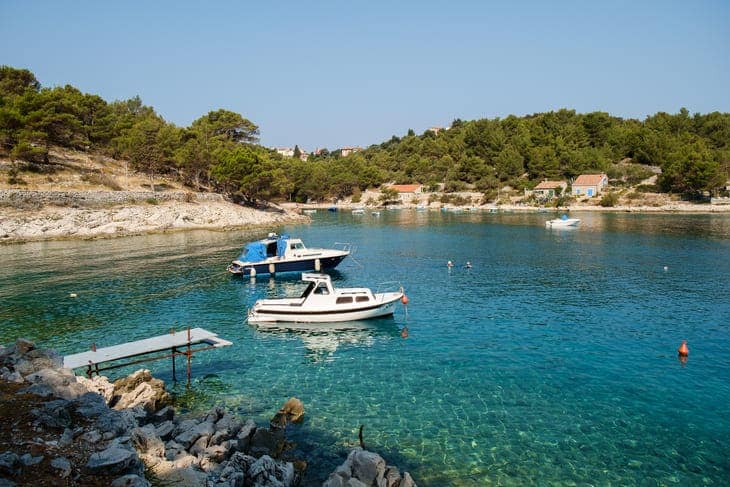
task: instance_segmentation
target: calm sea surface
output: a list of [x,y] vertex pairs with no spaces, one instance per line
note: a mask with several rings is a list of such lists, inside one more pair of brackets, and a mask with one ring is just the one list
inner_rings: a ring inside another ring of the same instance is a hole
[[[184,410],[197,411],[219,403],[265,424],[288,397],[297,396],[305,405],[307,419],[290,434],[312,466],[305,481],[311,486],[322,481],[357,443],[358,427],[363,424],[365,445],[412,474],[420,485],[729,485],[730,473],[730,216],[689,215],[581,214],[582,225],[574,230],[547,230],[542,222],[555,215],[417,212],[384,210],[381,216],[318,213],[310,225],[271,229],[303,238],[308,246],[328,246],[335,242],[352,242],[358,251],[333,273],[338,285],[376,287],[387,280],[401,282],[410,300],[407,311],[400,305],[394,318],[353,324],[347,329],[257,330],[245,322],[246,309],[259,297],[295,294],[301,287],[295,277],[249,281],[229,276],[224,270],[246,241],[264,235],[244,232],[193,232],[92,241],[50,242],[0,246],[0,343],[25,337],[66,354],[162,334],[172,327],[201,326],[234,342],[234,346],[195,355],[191,388],[182,381],[173,385],[170,360],[145,365],[172,386]],[[679,362],[675,349],[687,338],[690,352],[686,365]],[[399,335],[405,325],[410,333],[406,340]],[[450,259],[457,265],[449,271],[445,264]],[[116,370],[113,378],[130,370]]]

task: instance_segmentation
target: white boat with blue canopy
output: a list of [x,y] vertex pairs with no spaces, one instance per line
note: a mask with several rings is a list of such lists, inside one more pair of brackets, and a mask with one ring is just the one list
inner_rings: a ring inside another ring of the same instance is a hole
[[261,324],[281,322],[320,323],[328,323],[370,319],[392,315],[397,303],[404,300],[403,290],[375,293],[368,288],[333,288],[330,275],[318,273],[302,273],[302,281],[309,283],[301,296],[258,300],[248,312],[248,322],[252,324]]
[[580,223],[580,219],[576,218],[570,218],[564,213],[560,218],[549,220],[545,222],[546,228],[552,228],[575,227]]
[[339,248],[328,249],[322,248],[307,248],[301,239],[270,233],[267,238],[253,242],[247,244],[238,258],[230,263],[227,269],[230,273],[252,277],[260,275],[293,272],[318,271],[335,268],[341,261],[351,253],[351,245],[346,243],[335,243]]

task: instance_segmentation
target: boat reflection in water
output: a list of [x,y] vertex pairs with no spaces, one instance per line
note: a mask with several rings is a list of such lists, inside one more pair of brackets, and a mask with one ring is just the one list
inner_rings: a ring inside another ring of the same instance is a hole
[[335,323],[261,323],[254,325],[258,332],[284,339],[299,338],[303,342],[306,358],[313,362],[330,362],[334,360],[337,349],[343,347],[353,347],[358,348],[371,347],[380,340],[388,340],[400,338],[399,326],[391,315],[385,318],[373,319],[365,321],[354,321]]

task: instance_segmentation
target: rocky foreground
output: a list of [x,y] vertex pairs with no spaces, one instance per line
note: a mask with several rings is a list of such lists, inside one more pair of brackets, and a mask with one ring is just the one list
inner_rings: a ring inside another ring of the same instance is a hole
[[309,221],[308,217],[294,212],[281,209],[259,210],[232,203],[219,194],[182,192],[178,191],[164,192],[86,191],[46,191],[0,190],[0,242],[15,242],[71,238],[104,238],[128,235],[199,229],[218,230]]
[[[62,357],[53,350],[36,348],[32,342],[18,338],[15,344],[0,348],[0,487],[20,485],[103,485],[139,487],[150,486],[150,481],[167,485],[222,487],[262,486],[285,487],[299,485],[306,467],[306,461],[286,458],[287,443],[285,433],[288,424],[299,421],[304,413],[303,405],[295,398],[289,399],[267,427],[259,426],[250,419],[244,421],[217,406],[199,418],[184,418],[176,414],[163,384],[144,369],[111,384],[105,377],[86,378],[75,376],[71,370],[62,367]],[[349,486],[410,487],[416,485],[406,471],[402,476],[397,467],[390,466],[377,454],[356,447],[323,485],[329,487]]]

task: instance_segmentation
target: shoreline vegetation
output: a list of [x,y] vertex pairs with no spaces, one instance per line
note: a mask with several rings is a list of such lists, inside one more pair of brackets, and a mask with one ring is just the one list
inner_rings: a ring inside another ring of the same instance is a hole
[[72,86],[43,87],[30,70],[0,65],[0,188],[33,189],[38,185],[55,190],[79,183],[115,191],[132,190],[135,184],[152,189],[161,180],[188,191],[222,193],[252,206],[262,201],[312,202],[356,200],[375,187],[386,194],[379,203],[386,204],[393,195],[388,185],[419,185],[429,192],[441,192],[440,203],[463,205],[455,195],[468,191],[479,195],[465,205],[501,204],[512,205],[527,200],[543,181],[563,187],[554,193],[561,206],[583,206],[584,198],[572,195],[571,186],[583,176],[604,174],[608,185],[605,206],[660,207],[672,202],[666,211],[691,211],[683,204],[730,197],[730,113],[691,113],[684,107],[675,114],[660,112],[640,120],[615,116],[605,112],[580,113],[567,108],[521,116],[471,120],[454,119],[448,127],[432,127],[419,134],[412,129],[369,147],[320,148],[308,154],[298,147],[273,149],[259,144],[260,128],[245,116],[222,108],[206,113],[184,128],[168,122],[138,97],[109,102],[96,95],[84,93]]
[[[125,236],[193,230],[205,230],[222,231],[247,228],[269,229],[279,225],[311,222],[304,210],[326,210],[332,207],[342,211],[362,208],[383,209],[382,205],[366,205],[349,201],[310,204],[284,203],[269,206],[264,210],[241,206],[216,193],[120,191],[56,191],[0,190],[0,243],[17,243],[51,240],[112,238]],[[521,204],[467,204],[457,205],[435,201],[426,204],[406,202],[387,206],[396,209],[410,209],[466,211],[519,212],[613,212],[704,214],[730,213],[730,205],[712,205],[665,199],[628,205],[622,204],[610,207],[586,203],[577,203],[559,207],[544,207]],[[366,192],[372,201],[378,199],[380,192]],[[467,193],[461,196],[462,201],[470,201]]]

